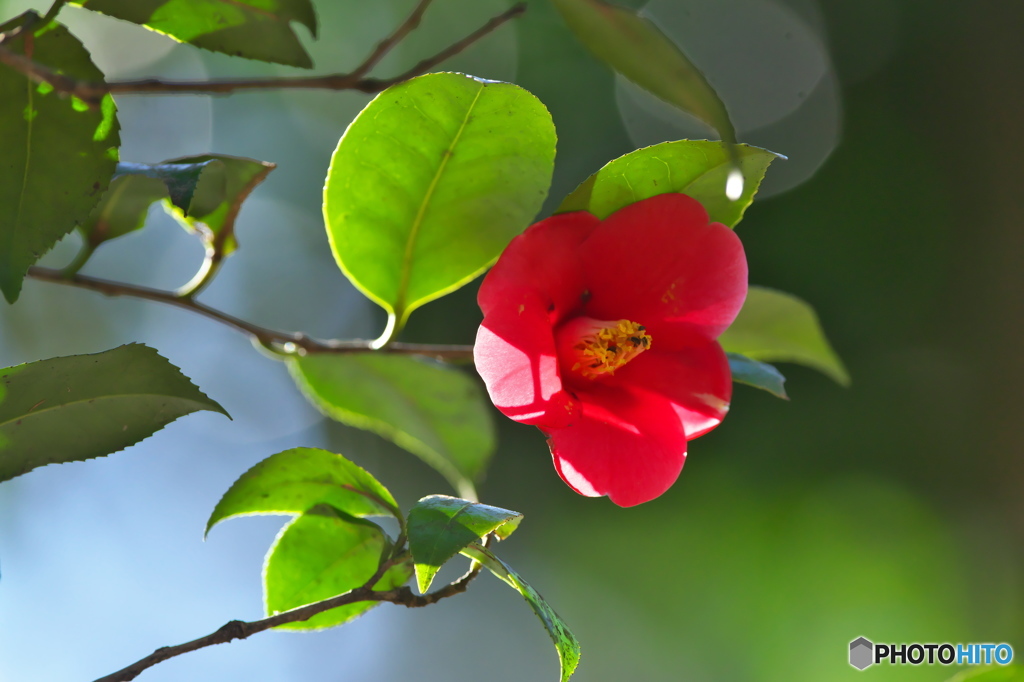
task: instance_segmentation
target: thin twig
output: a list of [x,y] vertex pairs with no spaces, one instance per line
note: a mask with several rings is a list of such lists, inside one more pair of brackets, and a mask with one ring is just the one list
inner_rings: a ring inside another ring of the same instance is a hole
[[421,0],[406,20],[389,36],[380,42],[373,51],[350,75],[359,78],[369,73],[373,68],[393,47],[399,43],[410,33],[418,27],[425,12],[432,0]]
[[435,592],[425,595],[415,595],[408,586],[386,591],[375,591],[367,587],[378,582],[394,560],[382,564],[375,574],[364,586],[333,598],[311,604],[255,621],[230,621],[211,634],[179,645],[162,647],[136,662],[94,682],[128,682],[147,669],[171,658],[217,644],[228,643],[236,639],[245,639],[255,634],[278,626],[307,620],[320,613],[342,606],[362,601],[388,602],[412,608],[422,607],[466,591],[470,582],[476,577],[481,567],[478,563],[463,577]]
[[98,104],[107,93],[120,94],[224,94],[245,90],[298,89],[356,90],[366,93],[377,93],[393,85],[422,74],[462,51],[509,20],[523,13],[527,5],[521,1],[505,12],[491,19],[477,30],[429,58],[423,60],[407,71],[392,78],[380,79],[365,77],[358,72],[318,76],[206,81],[168,81],[152,79],[106,83],[97,83],[77,80],[56,72],[0,45],[0,62],[23,73],[34,81],[50,83],[56,91],[72,95],[88,103]]
[[[65,275],[62,271],[33,265],[28,272],[28,276],[35,279],[92,290],[110,296],[125,296],[154,301],[188,310],[236,329],[270,350],[285,354],[297,354],[332,353],[339,354],[371,351],[371,340],[319,340],[301,333],[277,331],[256,325],[213,308],[191,298],[177,295],[173,292],[78,274]],[[381,352],[425,356],[448,361],[468,361],[472,359],[472,346],[448,344],[420,344],[396,342],[375,352]]]

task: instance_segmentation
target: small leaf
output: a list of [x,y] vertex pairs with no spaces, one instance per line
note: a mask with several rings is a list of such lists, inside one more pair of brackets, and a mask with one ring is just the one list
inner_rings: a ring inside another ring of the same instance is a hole
[[139,229],[144,225],[148,210],[152,203],[168,196],[166,184],[156,179],[139,175],[123,175],[114,179],[98,204],[93,210],[88,220],[80,228],[89,245],[94,248],[105,242]]
[[[392,547],[390,540],[376,524],[347,515],[327,505],[319,505],[292,521],[282,529],[266,557],[264,568],[264,595],[265,609],[268,616],[333,597],[362,586],[371,578]],[[360,601],[320,613],[305,621],[282,625],[277,629],[310,630],[331,627],[350,621],[380,603],[376,601]],[[412,575],[412,568],[406,560],[390,568],[373,587],[379,590],[390,590],[403,585]]]
[[329,417],[354,427],[374,432],[418,456],[444,476],[462,497],[474,497],[473,482],[484,471],[495,446],[494,428],[485,398],[477,382],[459,370],[405,356],[380,353],[363,353],[347,355],[314,354],[293,359],[288,363],[294,380],[309,400]]
[[800,364],[819,370],[843,386],[848,386],[851,381],[847,371],[824,335],[817,317],[809,304],[789,294],[767,288],[750,286],[744,305],[735,321],[718,340],[727,352],[740,354],[754,360],[770,362],[780,361]]
[[524,597],[541,621],[554,643],[559,656],[561,668],[561,682],[567,682],[577,667],[581,654],[579,642],[557,614],[538,593],[511,568],[482,545],[473,545],[462,551],[463,554],[484,565],[497,577],[518,591]]
[[209,50],[246,58],[306,68],[312,68],[312,62],[289,23],[296,20],[306,26],[315,38],[317,30],[316,14],[309,0],[71,0],[71,4],[144,26],[178,40]]
[[[651,22],[632,10],[599,0],[553,0],[567,24],[582,44],[598,58],[626,78],[665,101],[695,116],[715,129],[727,144],[736,142],[735,131],[724,104],[701,72],[672,41]],[[724,181],[719,187],[720,192],[725,186]]]
[[743,144],[735,146],[744,180],[744,190],[737,200],[730,200],[722,190],[730,169],[729,155],[722,142],[682,140],[654,145],[631,152],[610,162],[586,180],[563,201],[555,213],[586,210],[603,219],[621,208],[650,197],[671,192],[686,194],[699,201],[709,213],[711,221],[735,227],[752,201],[770,163],[781,156],[769,151]]
[[220,405],[206,396],[174,366],[153,349],[140,344],[131,344],[100,353],[56,358],[0,369],[0,482],[44,465],[82,460],[108,455],[138,442],[180,417],[202,409],[228,414]]
[[[18,298],[27,269],[57,242],[79,224],[85,223],[110,181],[118,158],[119,129],[113,100],[108,94],[94,110],[74,98],[63,97],[48,84],[36,84],[19,72],[5,66],[0,69],[0,130],[2,134],[0,163],[0,289],[11,304]],[[62,26],[52,22],[32,37],[32,59],[62,74],[92,82],[102,82],[104,78],[81,43]],[[4,43],[4,48],[18,54],[25,54],[28,31]],[[39,17],[34,12],[28,12],[0,26],[0,34]]]
[[737,353],[727,353],[728,359],[733,381],[762,389],[780,398],[789,400],[784,387],[785,378],[776,368],[771,365],[753,360]]
[[187,214],[192,210],[193,200],[201,179],[208,176],[204,185],[204,191],[196,202],[196,208],[215,206],[223,200],[225,183],[223,166],[220,161],[208,160],[194,163],[177,163],[172,161],[159,164],[118,163],[115,178],[127,176],[139,176],[157,179],[164,183],[171,203]]
[[168,211],[187,230],[199,234],[208,246],[223,258],[237,250],[237,240],[234,233],[234,224],[242,204],[256,186],[260,184],[277,165],[272,163],[241,157],[222,155],[202,155],[166,161],[161,166],[183,165],[188,167],[197,164],[207,166],[207,170],[198,179],[195,192],[187,211],[178,206]]
[[314,448],[294,448],[273,455],[258,463],[242,475],[221,498],[207,523],[206,533],[223,520],[242,515],[265,514],[301,514],[322,502],[353,516],[384,515],[401,516],[392,494],[370,474],[341,455]]
[[441,566],[463,549],[492,532],[501,539],[508,537],[518,526],[523,517],[520,513],[449,496],[433,495],[421,499],[408,513],[409,547],[413,556],[420,593],[425,593]]
[[412,310],[469,282],[494,262],[510,240],[528,226],[543,203],[552,178],[556,133],[549,113],[536,97],[516,86],[452,73],[438,73],[421,76],[389,88],[376,97],[348,127],[333,156],[324,191],[324,211],[329,239],[337,262],[351,282],[391,314],[384,341],[401,329]]

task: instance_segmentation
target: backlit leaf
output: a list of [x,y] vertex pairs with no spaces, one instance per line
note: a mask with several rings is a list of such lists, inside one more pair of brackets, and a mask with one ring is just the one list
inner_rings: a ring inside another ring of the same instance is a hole
[[827,340],[814,311],[808,303],[794,296],[768,288],[751,286],[744,305],[735,321],[718,340],[727,352],[740,354],[755,360],[767,362],[792,362],[817,369],[842,385],[849,385],[850,378],[843,364]]
[[76,4],[91,10],[148,27],[153,30],[204,49],[247,58],[307,68],[312,67],[312,61],[289,24],[295,20],[306,26],[315,38],[317,30],[316,16],[310,0],[71,0],[71,4]]
[[731,200],[725,195],[724,188],[730,168],[729,154],[722,142],[699,140],[681,140],[654,145],[631,152],[610,162],[586,180],[563,201],[555,213],[586,210],[602,219],[622,208],[638,201],[664,193],[675,192],[686,194],[701,202],[709,214],[711,221],[735,227],[752,201],[770,163],[780,156],[772,152],[747,145],[735,146],[744,180],[743,192],[737,200]]
[[94,248],[107,241],[124,235],[143,227],[150,205],[168,196],[166,184],[156,179],[139,175],[124,175],[115,178],[87,220],[80,228],[88,243]]
[[462,497],[474,497],[473,482],[484,470],[495,446],[494,429],[487,403],[477,382],[459,370],[405,356],[381,353],[362,353],[342,355],[314,354],[292,359],[289,364],[293,378],[310,401],[329,417],[355,427],[375,432],[418,456],[444,476]]
[[559,656],[561,668],[561,682],[567,682],[577,667],[581,655],[579,642],[557,614],[544,599],[511,568],[482,545],[473,545],[465,549],[462,553],[485,566],[497,577],[519,592],[538,616],[554,643]]
[[553,169],[555,131],[548,111],[534,96],[517,86],[451,73],[425,75],[394,86],[378,95],[348,127],[334,154],[324,188],[324,211],[329,239],[338,265],[357,287],[391,314],[384,340],[400,330],[412,310],[469,282],[495,261],[508,242],[531,223],[546,196]]
[[205,395],[175,367],[153,349],[140,344],[128,344],[102,353],[54,358],[0,369],[0,482],[47,464],[84,460],[109,454],[138,442],[180,417],[199,410],[211,410],[227,415],[223,408]]
[[518,526],[523,517],[520,513],[449,496],[433,495],[421,499],[408,513],[408,528],[409,546],[414,560],[419,590],[425,593],[440,567],[464,548],[492,532],[502,539],[508,537]]
[[223,496],[216,506],[207,524],[206,533],[223,520],[242,515],[263,514],[301,514],[322,502],[356,517],[375,515],[399,515],[398,507],[390,492],[369,473],[341,455],[314,448],[294,448],[273,455],[258,463],[242,475]]
[[[119,130],[113,99],[106,95],[97,108],[91,109],[78,99],[60,96],[49,84],[35,83],[14,69],[0,66],[0,215],[0,289],[9,303],[19,297],[23,279],[29,267],[78,224],[85,223],[109,183],[118,158]],[[103,82],[103,74],[94,66],[85,47],[62,26],[53,22],[32,39],[31,58],[57,72],[92,82]],[[28,12],[0,26],[0,34],[39,17],[34,12]],[[26,33],[5,42],[4,48],[24,55]]]

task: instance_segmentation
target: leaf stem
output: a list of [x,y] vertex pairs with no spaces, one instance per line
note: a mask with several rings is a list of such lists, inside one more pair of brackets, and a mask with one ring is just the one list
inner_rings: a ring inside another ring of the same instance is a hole
[[41,20],[41,24],[44,26],[48,24],[53,20],[54,20],[66,3],[67,0],[54,0],[51,6]]
[[[103,279],[75,273],[67,275],[61,270],[32,266],[27,275],[34,279],[92,290],[108,296],[125,296],[154,301],[188,310],[240,331],[262,346],[278,354],[289,355],[301,355],[319,353],[334,353],[338,354],[368,352],[373,350],[370,340],[322,340],[313,338],[301,332],[284,332],[261,327],[208,306],[189,296],[182,296],[177,293],[131,284]],[[376,352],[424,356],[447,361],[472,361],[472,346],[449,344],[422,344],[394,342]]]
[[356,90],[366,93],[378,93],[393,85],[423,74],[462,51],[511,19],[520,15],[526,10],[526,2],[519,2],[508,10],[492,18],[477,30],[397,76],[384,79],[366,77],[364,73],[389,51],[393,45],[415,27],[427,3],[422,0],[409,18],[394,34],[377,46],[373,53],[353,72],[317,76],[197,81],[169,81],[154,79],[101,83],[78,80],[60,73],[0,45],[0,62],[24,74],[34,81],[50,83],[57,91],[74,96],[92,105],[97,105],[106,94],[225,94],[245,90],[290,89]]

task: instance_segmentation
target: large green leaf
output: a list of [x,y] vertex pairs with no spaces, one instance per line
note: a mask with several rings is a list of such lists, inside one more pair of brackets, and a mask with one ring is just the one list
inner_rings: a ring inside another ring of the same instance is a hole
[[484,470],[495,445],[494,429],[487,403],[477,382],[459,370],[405,356],[380,353],[363,353],[346,355],[313,354],[293,359],[289,363],[293,378],[308,399],[329,417],[350,425],[377,433],[420,457],[445,477],[462,497],[475,497],[473,482]]
[[426,592],[440,567],[464,548],[493,532],[501,539],[509,536],[518,526],[523,517],[520,513],[449,496],[431,495],[420,500],[409,512],[407,529],[410,550],[414,559],[418,585],[421,592]]
[[167,186],[159,180],[139,175],[122,175],[115,178],[87,220],[80,227],[89,245],[94,248],[107,241],[124,235],[143,227],[150,205],[168,196]]
[[[0,289],[9,303],[17,300],[27,268],[77,225],[85,222],[109,183],[118,157],[119,135],[113,99],[106,95],[95,110],[74,98],[63,97],[48,84],[38,84],[5,65],[0,68],[0,238]],[[52,22],[32,39],[31,58],[62,74],[94,82],[103,82],[103,75],[93,64],[85,47],[62,26]],[[0,26],[0,33],[39,18],[32,11]],[[26,33],[4,43],[7,50],[24,54]]]
[[370,474],[341,455],[314,448],[293,448],[268,457],[251,468],[240,477],[223,496],[212,513],[206,528],[207,533],[219,522],[236,516],[260,514],[301,514],[322,502],[353,516],[384,515],[400,516],[397,504],[389,491]]
[[773,365],[760,362],[736,353],[727,353],[728,359],[733,381],[755,387],[766,391],[780,398],[788,399],[784,386],[785,378]]
[[612,213],[635,202],[664,193],[675,192],[686,194],[700,201],[708,212],[711,220],[733,227],[741,220],[746,208],[750,205],[770,163],[781,156],[769,151],[747,145],[735,146],[744,180],[743,191],[737,200],[729,200],[723,190],[730,167],[729,153],[722,142],[699,140],[681,140],[654,145],[631,152],[608,163],[579,186],[562,202],[556,213],[586,210],[603,219]]
[[535,97],[517,86],[451,73],[425,75],[389,88],[374,99],[349,126],[334,153],[324,189],[324,213],[331,246],[341,268],[357,287],[391,314],[382,342],[400,330],[412,310],[467,283],[493,263],[510,240],[529,225],[543,203],[552,175],[556,136],[549,112]]
[[[371,578],[392,547],[390,540],[376,524],[347,515],[327,505],[319,505],[290,522],[281,532],[266,556],[263,576],[265,609],[268,616],[333,597],[362,586]],[[281,625],[279,629],[307,630],[331,627],[348,621],[381,603],[374,601],[361,601],[320,613],[305,621]],[[379,590],[395,589],[408,581],[413,571],[407,560],[391,567],[373,587]]]
[[[715,129],[727,145],[736,143],[735,131],[724,104],[701,72],[671,40],[651,22],[632,10],[599,0],[553,0],[569,27],[584,46],[598,58],[626,78],[665,101],[695,116]],[[726,188],[724,176],[719,191]]]
[[188,157],[166,161],[161,166],[192,166],[198,164],[208,168],[198,179],[194,196],[187,210],[180,206],[171,207],[170,212],[184,228],[200,235],[206,245],[221,257],[229,256],[237,247],[237,240],[234,233],[234,224],[242,204],[256,186],[260,184],[277,165],[242,157],[237,157],[217,154]]
[[211,410],[227,415],[223,408],[204,394],[174,366],[153,349],[140,344],[131,344],[100,353],[56,358],[0,369],[0,482],[48,464],[83,460],[110,454],[138,442],[180,417],[199,410]]
[[317,29],[316,15],[309,0],[70,0],[72,4],[138,24],[201,48],[236,56],[306,68],[312,68],[312,61],[290,26],[290,21],[297,21],[306,26],[315,37]]
[[558,615],[543,598],[510,567],[483,546],[475,544],[461,551],[463,554],[484,565],[496,576],[521,594],[539,618],[553,641],[559,656],[561,668],[561,682],[567,682],[577,667],[581,655],[579,642]]
[[777,361],[798,363],[817,369],[842,385],[849,385],[850,378],[843,364],[827,340],[814,311],[808,303],[794,296],[768,288],[751,286],[744,305],[734,322],[718,340],[727,352],[740,354],[755,360],[769,362]]

